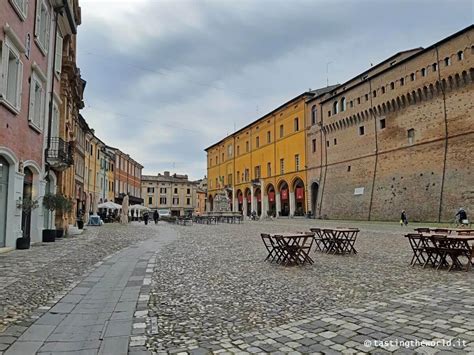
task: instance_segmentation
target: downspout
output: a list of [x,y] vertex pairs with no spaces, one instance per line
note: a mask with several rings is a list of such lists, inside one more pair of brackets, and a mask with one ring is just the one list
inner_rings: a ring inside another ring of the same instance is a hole
[[441,218],[443,201],[443,196],[445,180],[446,168],[447,157],[448,143],[448,125],[447,121],[446,100],[446,96],[445,89],[442,83],[441,78],[441,66],[439,60],[439,54],[438,47],[435,47],[436,52],[436,56],[438,68],[438,78],[441,88],[443,100],[443,113],[444,121],[445,135],[444,139],[445,143],[444,147],[443,168],[441,186],[438,215],[438,222],[441,222]]
[[[320,104],[321,118],[321,147],[322,145],[321,152],[321,168],[320,173],[322,176],[322,156],[323,154],[322,149],[324,146],[325,164],[325,168],[323,184],[321,191],[321,200],[319,212],[320,217],[321,217],[323,202],[325,184],[326,182],[328,157],[327,154],[326,133],[323,129],[323,119],[322,104]],[[320,180],[321,182],[321,177]]]
[[[378,162],[378,140],[377,125],[377,121],[375,115],[373,114],[374,119],[374,123],[375,143],[375,161],[374,172],[372,182],[371,194],[370,198],[369,209],[368,220],[370,221],[371,220],[371,216],[373,200],[375,183],[376,179],[376,175]],[[371,109],[372,113],[374,112],[373,109],[373,98],[371,85],[371,81],[372,80],[368,79],[369,86],[370,104]]]
[[306,124],[307,112],[307,107],[306,102],[303,102],[304,108],[304,115],[303,119],[304,119],[303,125],[304,129],[304,137],[305,157],[304,161],[305,177],[306,175],[305,182],[306,180],[305,186],[309,193],[308,194],[305,190],[305,206],[306,216],[310,216],[308,214],[308,196],[311,196],[310,191],[308,188],[308,157],[307,136],[308,131],[309,133],[309,128]]

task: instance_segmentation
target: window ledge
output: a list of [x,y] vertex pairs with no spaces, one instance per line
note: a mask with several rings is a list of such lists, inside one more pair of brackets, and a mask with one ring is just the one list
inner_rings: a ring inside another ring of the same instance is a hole
[[37,132],[39,134],[41,134],[43,132],[42,129],[35,124],[31,121],[29,121],[29,124],[30,128]]
[[23,12],[13,0],[10,0],[10,3],[19,17],[21,21],[25,21],[27,17],[27,13],[25,12],[24,14]]
[[37,36],[36,35],[34,40],[37,46],[40,50],[40,51],[43,55],[44,56],[48,55],[47,54],[47,51],[40,41],[39,40]]
[[0,96],[0,104],[4,105],[6,108],[16,115],[18,115],[20,114],[20,110],[18,109],[10,103],[4,98]]

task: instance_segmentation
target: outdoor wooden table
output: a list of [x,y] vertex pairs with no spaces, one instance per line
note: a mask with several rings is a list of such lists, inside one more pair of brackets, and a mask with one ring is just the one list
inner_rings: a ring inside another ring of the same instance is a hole
[[276,234],[262,234],[261,236],[265,246],[269,254],[265,260],[269,260],[285,265],[302,265],[306,263],[313,264],[314,262],[309,255],[314,241],[314,233],[278,233]]
[[[464,269],[469,270],[474,264],[474,249],[470,242],[474,241],[474,236],[466,235],[447,235],[432,233],[421,233],[417,234],[408,234],[405,236],[409,239],[413,254],[410,265],[414,265],[419,264],[425,267],[429,265],[438,269],[442,267],[447,267],[449,272],[454,269],[460,270]],[[463,258],[467,259],[466,263],[461,262]]]
[[351,254],[349,253],[357,254],[355,247],[355,243],[360,229],[354,228],[323,228],[322,231],[321,244],[324,252],[334,254]]

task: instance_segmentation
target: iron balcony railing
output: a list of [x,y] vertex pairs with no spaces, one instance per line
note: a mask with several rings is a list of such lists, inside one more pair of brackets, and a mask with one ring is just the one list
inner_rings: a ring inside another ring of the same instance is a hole
[[73,164],[73,147],[71,143],[65,141],[61,138],[57,137],[50,137],[50,144],[49,148],[46,153],[46,159],[48,163],[53,169],[60,170],[64,170]]

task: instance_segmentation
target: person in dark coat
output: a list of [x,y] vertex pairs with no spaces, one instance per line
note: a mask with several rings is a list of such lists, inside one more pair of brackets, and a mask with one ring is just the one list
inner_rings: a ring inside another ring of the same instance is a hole
[[148,224],[149,216],[148,212],[145,212],[143,215],[143,218],[146,226]]
[[153,219],[156,225],[158,223],[159,219],[159,214],[157,210],[155,210],[153,214]]
[[463,221],[468,219],[466,211],[462,208],[460,208],[456,214],[455,216],[458,218],[458,222],[461,224],[463,224]]
[[404,210],[401,212],[400,223],[402,226],[406,226],[408,225],[408,221],[407,216],[405,210]]

